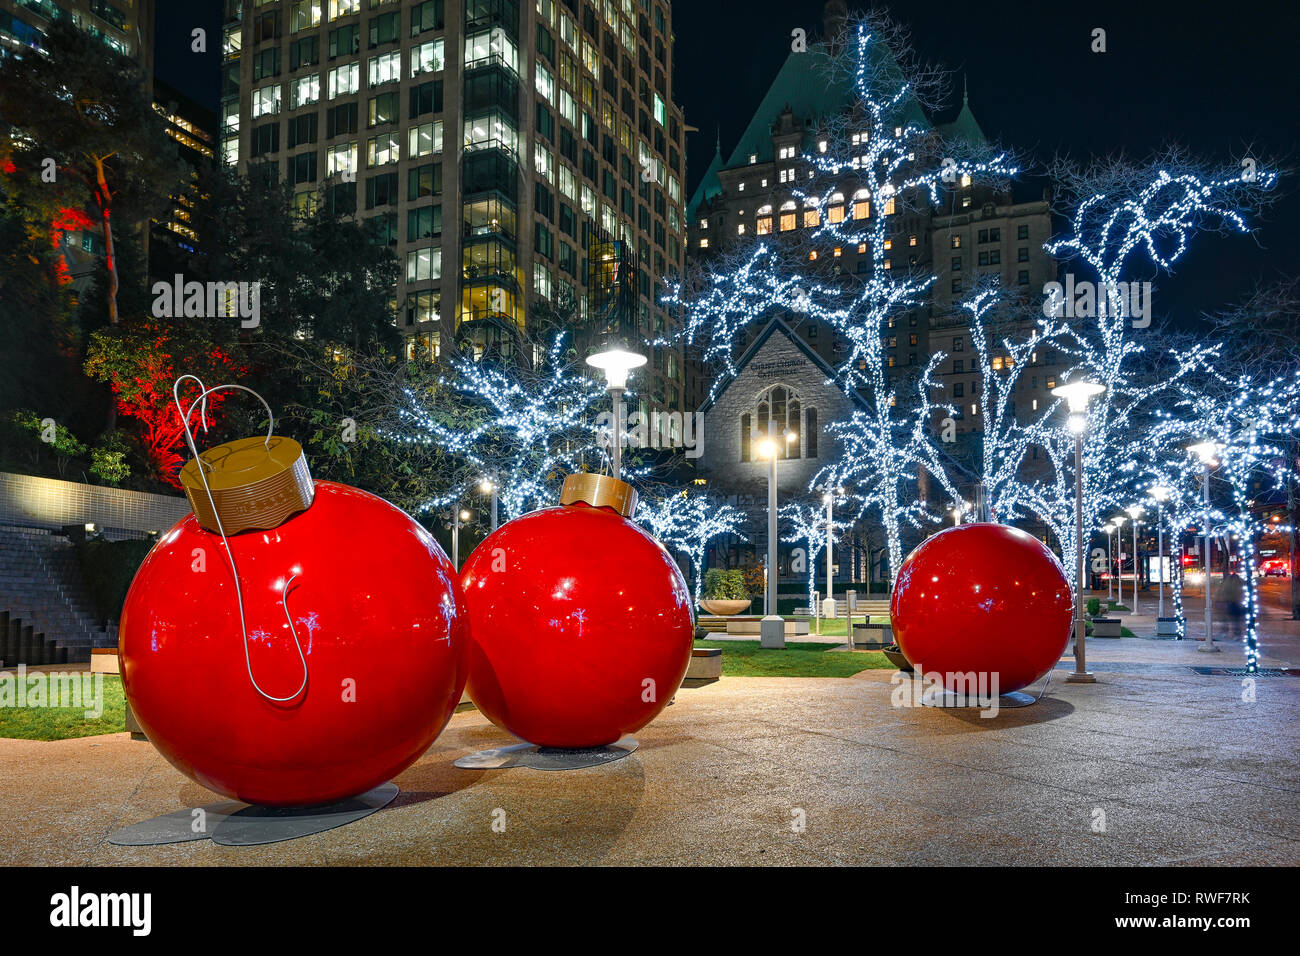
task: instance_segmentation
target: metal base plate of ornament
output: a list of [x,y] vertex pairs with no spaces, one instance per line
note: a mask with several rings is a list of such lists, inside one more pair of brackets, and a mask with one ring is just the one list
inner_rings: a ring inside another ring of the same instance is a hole
[[[922,706],[957,709],[985,707],[978,699],[973,703],[968,703],[968,698],[943,687],[935,686],[923,692],[921,700]],[[998,695],[998,709],[1012,709],[1028,706],[1038,702],[1036,697],[1017,691],[1013,691]]]
[[453,765],[465,769],[502,769],[514,767],[524,767],[535,770],[552,771],[583,769],[605,765],[626,757],[639,747],[637,740],[629,734],[612,744],[597,747],[573,749],[546,747],[525,743],[482,751],[457,759]]
[[[386,783],[363,794],[330,804],[301,808],[276,808],[229,802],[201,807],[205,818],[196,818],[194,809],[177,811],[117,831],[108,839],[113,845],[134,846],[159,845],[209,839],[220,846],[251,846],[287,841],[327,831],[367,817],[393,801],[400,791],[396,784]],[[196,819],[203,819],[203,825],[196,831]]]
[[118,830],[109,836],[109,844],[123,846],[150,846],[171,844],[209,839],[215,826],[229,816],[248,805],[232,801],[206,805],[201,807],[182,810],[156,817]]

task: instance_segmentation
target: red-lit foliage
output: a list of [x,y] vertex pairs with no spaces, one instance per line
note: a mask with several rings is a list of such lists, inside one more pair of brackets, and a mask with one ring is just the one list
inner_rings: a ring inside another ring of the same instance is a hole
[[[172,397],[173,382],[182,374],[195,374],[209,386],[237,380],[248,372],[230,350],[205,341],[187,329],[148,318],[109,338],[97,338],[86,371],[111,385],[119,415],[133,419],[139,424],[138,441],[161,479],[179,489],[178,471],[188,455],[184,440],[184,431]],[[229,393],[209,395],[204,423],[210,428],[221,420],[221,410]],[[186,383],[181,392],[182,402],[187,408],[198,393],[193,383]],[[203,447],[199,409],[191,410],[191,426],[196,432],[196,442]]]
[[83,212],[76,209],[61,207],[50,225],[50,238],[52,246],[58,256],[55,267],[59,284],[69,284],[72,280],[63,250],[65,237],[68,233],[88,230],[96,227],[95,223]]

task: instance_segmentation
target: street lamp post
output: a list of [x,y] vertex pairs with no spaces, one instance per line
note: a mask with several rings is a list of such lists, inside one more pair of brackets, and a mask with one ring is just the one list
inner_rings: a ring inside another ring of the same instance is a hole
[[459,533],[462,523],[467,522],[471,517],[470,511],[457,507],[453,508],[452,543],[452,561],[454,569],[459,570]]
[[613,420],[611,461],[611,475],[616,479],[621,478],[621,449],[623,434],[623,395],[626,388],[628,375],[631,370],[646,365],[647,357],[622,347],[622,342],[613,341],[607,344],[603,350],[586,357],[587,364],[603,370],[612,402]]
[[1111,519],[1116,527],[1117,596],[1117,603],[1123,606],[1123,581],[1122,577],[1123,563],[1123,556],[1122,525],[1128,518],[1123,515],[1117,515]]
[[1132,612],[1135,616],[1138,612],[1138,586],[1140,574],[1138,560],[1137,528],[1139,523],[1138,518],[1142,513],[1142,508],[1135,504],[1125,509],[1131,518],[1133,549],[1133,565],[1135,578],[1133,588],[1133,603]]
[[[827,559],[826,568],[826,595],[822,607],[822,616],[826,618],[835,618],[837,614],[837,609],[833,594],[833,504],[833,493],[829,488],[824,497],[826,508],[827,537],[826,542]],[[836,488],[835,493],[843,493],[843,488]]]
[[1204,611],[1205,639],[1197,651],[1206,652],[1219,652],[1219,648],[1213,643],[1212,624],[1210,539],[1210,470],[1215,461],[1220,446],[1212,440],[1206,440],[1191,446],[1187,449],[1200,460],[1203,466],[1203,499],[1205,511],[1202,544],[1205,579]]
[[[777,493],[777,463],[779,459],[779,446],[776,440],[769,437],[760,442],[758,447],[759,455],[770,458],[768,490],[768,560],[766,590],[766,613],[760,623],[760,647],[783,649],[785,645],[784,620],[778,615],[777,590],[778,552],[777,521],[778,512]],[[792,431],[785,434],[787,443],[797,437]]]
[[480,489],[483,493],[490,494],[490,527],[493,532],[497,530],[498,524],[498,497],[497,486],[494,480],[484,477],[480,484]]
[[1169,499],[1171,492],[1167,487],[1157,485],[1150,489],[1151,494],[1157,505],[1157,550],[1158,586],[1158,601],[1157,634],[1160,630],[1160,619],[1164,617],[1164,579],[1166,572],[1164,561],[1163,526],[1163,503]]
[[1086,670],[1084,605],[1085,557],[1083,541],[1083,493],[1082,438],[1087,426],[1087,408],[1091,398],[1105,391],[1105,385],[1083,381],[1077,381],[1052,389],[1053,396],[1066,400],[1069,411],[1068,426],[1075,436],[1076,522],[1076,555],[1075,670],[1066,676],[1068,682],[1084,683],[1095,682],[1095,677]]
[[1114,600],[1114,591],[1113,554],[1111,546],[1111,537],[1115,530],[1115,525],[1107,523],[1100,530],[1106,535],[1107,551],[1107,572],[1108,594],[1108,611],[1109,609],[1109,603]]

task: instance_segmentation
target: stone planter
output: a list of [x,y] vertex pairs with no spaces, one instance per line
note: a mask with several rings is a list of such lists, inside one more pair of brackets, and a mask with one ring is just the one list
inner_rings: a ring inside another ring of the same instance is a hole
[[1098,638],[1120,638],[1122,635],[1121,630],[1122,626],[1121,621],[1117,618],[1103,618],[1099,617],[1092,620],[1093,630],[1093,637]]
[[684,680],[711,681],[721,679],[721,648],[694,648]]
[[699,606],[707,613],[719,616],[730,616],[747,612],[751,604],[751,600],[721,599],[702,599]]
[[1178,634],[1178,629],[1177,625],[1178,619],[1174,617],[1158,617],[1156,623],[1156,634],[1160,637],[1174,637]]
[[887,659],[901,671],[905,673],[909,673],[913,672],[912,665],[900,651],[894,651],[886,648],[882,650]]
[[861,646],[871,649],[882,649],[893,642],[892,630],[889,624],[877,623],[869,623],[867,624],[854,624],[852,642],[855,647]]

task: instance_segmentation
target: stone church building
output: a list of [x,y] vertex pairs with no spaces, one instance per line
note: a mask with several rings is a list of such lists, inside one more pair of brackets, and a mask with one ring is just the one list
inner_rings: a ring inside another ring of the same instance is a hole
[[[770,434],[780,449],[777,467],[778,503],[821,501],[821,490],[810,491],[810,484],[821,470],[841,457],[841,450],[826,426],[850,417],[856,404],[834,381],[835,373],[831,366],[778,315],[770,319],[736,362],[738,372],[701,406],[703,451],[696,466],[710,493],[731,502],[750,514],[745,526],[749,542],[727,537],[714,541],[708,567],[744,567],[763,563],[766,554],[767,501],[770,460],[762,456],[758,444]],[[787,583],[806,580],[806,574],[790,574],[790,556],[796,545],[780,544],[781,581]],[[835,558],[847,580],[849,559]]]

